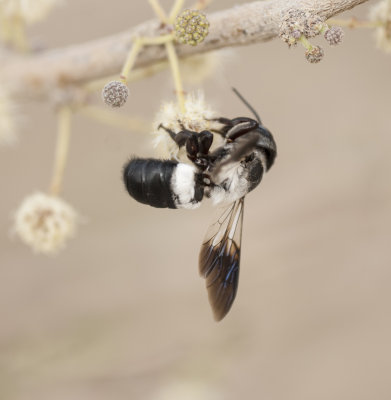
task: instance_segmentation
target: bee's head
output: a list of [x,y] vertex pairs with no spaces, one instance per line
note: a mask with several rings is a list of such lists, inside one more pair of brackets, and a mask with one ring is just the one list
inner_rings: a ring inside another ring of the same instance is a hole
[[257,148],[263,151],[266,157],[266,165],[268,171],[273,164],[277,154],[276,144],[273,137],[271,133],[267,128],[260,124],[258,130],[260,134],[259,139],[257,143]]

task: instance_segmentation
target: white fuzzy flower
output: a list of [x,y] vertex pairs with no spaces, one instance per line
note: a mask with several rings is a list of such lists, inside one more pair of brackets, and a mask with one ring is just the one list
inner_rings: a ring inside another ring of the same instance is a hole
[[66,241],[74,235],[76,229],[77,215],[74,209],[60,198],[39,192],[38,192],[24,199],[15,216],[14,230],[24,242],[32,248],[36,253],[52,254],[64,247]]
[[0,0],[0,12],[4,19],[19,19],[23,20],[27,24],[32,24],[46,18],[53,8],[62,2],[62,0]]
[[380,26],[375,30],[375,34],[377,45],[377,47],[387,53],[391,53],[391,0],[383,0],[372,7],[370,11],[370,18],[372,21],[380,23]]
[[14,106],[11,101],[6,91],[2,87],[0,90],[0,145],[6,145],[13,144],[16,140],[15,126],[14,119]]
[[177,102],[168,102],[163,104],[160,110],[157,114],[153,125],[154,145],[158,152],[161,156],[176,159],[183,159],[185,152],[184,147],[180,150],[175,142],[171,138],[169,134],[162,128],[158,129],[160,125],[177,133],[182,130],[181,123],[187,129],[192,131],[199,132],[206,130],[210,130],[215,123],[209,120],[217,116],[215,113],[206,103],[202,92],[187,94],[185,101],[185,114],[181,113]]

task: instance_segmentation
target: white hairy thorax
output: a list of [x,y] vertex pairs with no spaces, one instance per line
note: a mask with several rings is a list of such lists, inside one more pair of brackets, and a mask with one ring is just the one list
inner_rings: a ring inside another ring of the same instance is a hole
[[216,178],[215,182],[217,185],[212,188],[209,194],[212,200],[214,205],[231,203],[246,195],[248,192],[249,183],[246,177],[247,173],[244,167],[239,162],[234,164],[228,164],[223,167]]
[[[209,192],[209,196],[212,200],[214,205],[221,204],[228,204],[233,202],[248,194],[250,186],[248,179],[248,171],[242,162],[237,162],[233,163],[228,163],[222,167],[218,173],[214,178],[214,182],[217,186],[213,187]],[[265,154],[261,151],[254,150],[254,154],[256,158],[260,159],[264,171],[267,171],[267,164]]]

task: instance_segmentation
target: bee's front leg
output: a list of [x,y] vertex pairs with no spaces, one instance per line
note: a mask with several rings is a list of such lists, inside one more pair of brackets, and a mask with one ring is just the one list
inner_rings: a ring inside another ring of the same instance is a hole
[[188,139],[192,134],[192,132],[187,130],[183,130],[177,133],[161,124],[158,127],[158,129],[164,129],[170,136],[173,141],[177,144],[179,148],[183,147],[186,143]]

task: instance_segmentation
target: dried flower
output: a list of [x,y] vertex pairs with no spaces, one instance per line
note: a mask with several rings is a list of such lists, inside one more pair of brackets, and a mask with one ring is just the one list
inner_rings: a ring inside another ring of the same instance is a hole
[[313,46],[312,48],[307,50],[305,54],[306,59],[311,63],[316,63],[320,62],[324,55],[324,53],[323,49],[319,46]]
[[204,14],[197,10],[185,10],[176,18],[175,27],[174,25],[177,40],[182,43],[185,43],[190,45],[195,46],[203,41],[209,32],[209,23]]
[[307,12],[305,14],[305,21],[304,23],[305,27],[304,34],[307,38],[311,38],[316,36],[321,33],[322,29],[325,25],[324,18],[323,18],[318,15]]
[[14,106],[11,101],[6,91],[2,88],[0,91],[0,145],[9,145],[15,143],[16,139],[15,128],[15,122],[13,112],[14,114]]
[[77,214],[73,208],[60,198],[39,192],[38,192],[26,198],[25,198],[15,215],[14,229],[21,239],[37,253],[52,254],[64,247],[66,241],[73,236],[76,228]]
[[338,45],[342,40],[344,36],[344,32],[342,28],[340,27],[334,26],[329,29],[325,30],[324,37],[328,43],[332,46]]
[[126,102],[129,94],[129,91],[126,85],[120,81],[111,81],[105,85],[102,91],[102,98],[106,104],[112,107],[119,107],[123,106]]
[[391,53],[391,0],[383,0],[372,7],[370,11],[370,19],[375,22],[379,23],[379,27],[375,31],[375,35],[376,39],[377,47],[387,53]]
[[296,45],[302,35],[306,38],[311,38],[319,34],[324,26],[324,19],[317,15],[297,9],[290,9],[283,17],[279,29],[279,37],[288,44],[288,46]]
[[305,26],[304,25],[304,18],[305,14],[303,11],[296,9],[290,9],[283,17],[279,29],[279,37],[288,44],[288,46],[296,45],[298,40],[304,33]]
[[60,4],[63,0],[0,0],[0,13],[3,19],[9,20],[16,19],[20,19],[27,24],[32,24],[39,21],[44,19],[51,11],[54,7]]
[[162,128],[158,129],[161,125],[168,129],[172,130],[176,133],[182,130],[181,124],[187,129],[197,132],[210,129],[214,124],[211,120],[215,115],[211,108],[205,103],[204,96],[202,92],[187,94],[185,101],[185,106],[186,112],[182,114],[177,103],[171,102],[164,103],[156,116],[153,127],[154,143],[154,147],[157,148],[161,156],[178,159],[182,158],[185,153],[183,148],[180,152],[176,143],[172,140],[167,132]]

